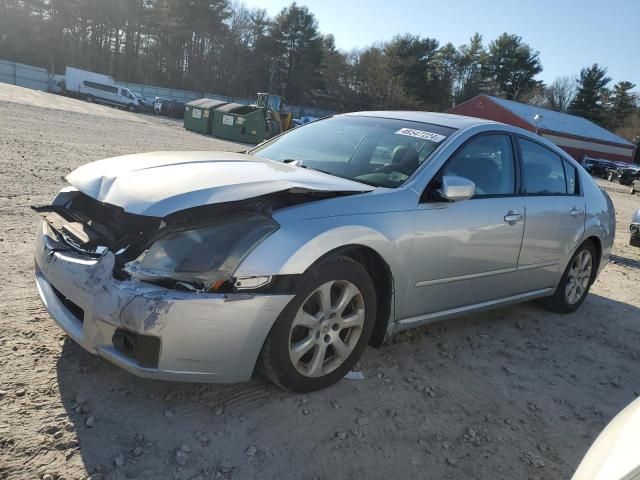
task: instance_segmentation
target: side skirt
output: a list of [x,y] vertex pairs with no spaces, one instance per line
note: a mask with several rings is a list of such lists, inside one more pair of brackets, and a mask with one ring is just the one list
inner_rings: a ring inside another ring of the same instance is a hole
[[555,288],[546,288],[499,299],[488,301],[466,306],[417,316],[400,320],[394,324],[390,325],[389,334],[393,334],[408,329],[446,319],[493,309],[497,307],[510,305],[548,296],[553,294]]

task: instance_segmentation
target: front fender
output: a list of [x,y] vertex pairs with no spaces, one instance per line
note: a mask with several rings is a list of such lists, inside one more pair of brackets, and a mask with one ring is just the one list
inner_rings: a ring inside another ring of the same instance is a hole
[[264,241],[244,260],[236,273],[236,277],[303,274],[318,259],[336,249],[347,246],[360,245],[368,247],[377,252],[389,267],[393,276],[396,292],[406,291],[407,277],[400,272],[407,272],[405,252],[410,252],[413,241],[413,212],[389,212],[372,215],[349,215],[299,221],[287,224]]

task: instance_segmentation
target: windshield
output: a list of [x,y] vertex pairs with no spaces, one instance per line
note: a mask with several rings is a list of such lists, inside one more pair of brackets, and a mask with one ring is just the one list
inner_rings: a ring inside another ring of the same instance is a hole
[[438,146],[455,130],[451,128],[418,122],[362,116],[339,116],[322,120],[302,126],[254,149],[250,153],[268,159],[283,162],[294,162],[298,166],[320,170],[333,175],[357,181],[374,186],[394,188],[405,182],[418,167],[427,161]]

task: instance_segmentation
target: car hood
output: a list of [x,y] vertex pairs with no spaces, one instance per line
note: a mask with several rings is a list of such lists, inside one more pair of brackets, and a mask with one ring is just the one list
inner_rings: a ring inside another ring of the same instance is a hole
[[185,209],[205,205],[243,200],[281,191],[364,192],[374,190],[371,186],[316,171],[240,153],[216,152],[153,152],[116,157],[93,162],[79,167],[66,177],[69,183],[83,193],[102,202],[121,207],[128,213],[160,217]]
[[640,478],[640,461],[638,457],[638,446],[640,439],[640,399],[636,399],[614,418],[605,428],[590,448],[574,474],[571,480],[634,480]]

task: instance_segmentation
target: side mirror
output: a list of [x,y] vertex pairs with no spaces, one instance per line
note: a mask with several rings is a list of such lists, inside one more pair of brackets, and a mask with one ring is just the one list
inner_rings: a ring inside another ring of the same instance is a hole
[[475,183],[464,177],[449,175],[444,175],[441,180],[442,186],[438,191],[440,196],[445,199],[453,202],[466,200],[474,196],[475,192]]

